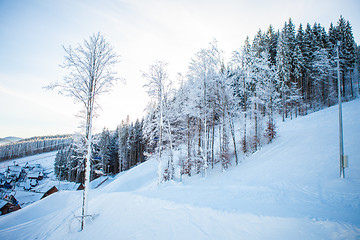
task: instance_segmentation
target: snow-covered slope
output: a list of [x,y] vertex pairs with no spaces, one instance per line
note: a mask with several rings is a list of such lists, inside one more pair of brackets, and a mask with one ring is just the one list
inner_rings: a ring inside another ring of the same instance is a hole
[[7,137],[3,138],[0,138],[0,146],[3,145],[12,143],[22,140],[22,138],[14,137]]
[[96,189],[90,191],[89,208],[94,217],[90,219],[84,231],[78,233],[81,201],[81,192],[70,191],[57,193],[16,212],[0,217],[0,239],[360,239],[360,100],[343,104],[345,153],[349,156],[349,166],[346,170],[346,179],[339,178],[338,135],[337,106],[304,117],[278,124],[278,136],[272,144],[265,146],[256,153],[243,159],[241,164],[222,173],[218,168],[210,171],[206,179],[196,176],[184,179],[183,184],[175,181],[156,185],[157,162],[151,160],[119,175],[114,179]]

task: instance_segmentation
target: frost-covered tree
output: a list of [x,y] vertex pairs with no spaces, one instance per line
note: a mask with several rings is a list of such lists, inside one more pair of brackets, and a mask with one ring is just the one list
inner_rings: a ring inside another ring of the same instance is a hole
[[[235,132],[234,125],[234,116],[237,110],[235,106],[236,104],[233,98],[233,91],[232,87],[233,83],[232,79],[232,75],[229,70],[225,65],[222,51],[218,48],[216,44],[212,44],[209,50],[210,56],[212,60],[213,64],[214,72],[212,77],[215,81],[214,84],[210,85],[211,87],[209,92],[216,97],[212,100],[214,107],[213,115],[212,119],[218,119],[218,122],[213,121],[213,128],[215,128],[215,124],[218,123],[219,133],[219,154],[222,165],[223,170],[227,169],[230,164],[230,153],[229,144],[230,140],[229,131],[231,134],[234,151],[235,161],[237,165],[238,163],[237,149],[236,142]],[[213,116],[217,114],[217,117]],[[209,98],[211,103],[211,98]]]
[[42,153],[61,149],[62,148],[71,144],[73,140],[71,135],[55,135],[53,136],[41,136],[24,139],[9,144],[1,145],[0,148],[0,162],[6,160],[21,157]]
[[[158,147],[157,145],[158,151],[158,183],[162,182],[162,157],[163,137],[164,115],[163,111],[164,103],[165,89],[168,82],[168,76],[166,68],[167,63],[161,61],[157,61],[150,66],[148,72],[144,73],[143,76],[148,82],[145,86],[148,94],[153,100],[159,108],[158,124],[154,127],[158,129]],[[154,131],[149,131],[152,132]]]
[[[227,124],[228,114],[229,109],[227,105],[229,99],[225,97],[225,91],[227,84],[231,82],[228,78],[228,72],[225,67],[222,51],[218,48],[216,39],[210,43],[208,48],[202,49],[195,56],[190,63],[188,75],[189,81],[191,81],[194,90],[193,93],[192,98],[195,103],[195,109],[198,113],[192,114],[196,120],[197,118],[198,135],[197,154],[195,164],[198,173],[202,172],[205,178],[210,161],[213,167],[214,155],[214,133],[217,122],[221,120],[224,123],[221,125]],[[218,125],[219,129],[219,134],[222,135],[224,140],[228,130],[223,128]],[[229,147],[226,146],[228,141],[224,141],[220,145],[220,152]],[[221,156],[226,156],[228,159],[228,153],[224,154],[220,153]],[[222,129],[222,133],[220,134],[220,128]]]
[[239,50],[233,52],[232,62],[234,77],[233,75],[234,81],[233,79],[234,96],[237,98],[238,106],[240,106],[243,117],[243,129],[242,150],[245,154],[248,150],[247,129],[247,119],[249,115],[250,99],[251,93],[251,77],[252,65],[253,57],[250,44],[249,37],[247,37],[244,43],[244,46]]
[[66,180],[79,183],[83,182],[84,178],[84,172],[83,159],[84,161],[83,149],[85,145],[83,139],[78,137],[79,136],[74,136],[74,142],[68,146],[65,147],[59,150],[56,156],[54,164],[54,170],[55,174],[59,180]]
[[174,147],[175,134],[178,129],[176,125],[177,123],[177,117],[179,117],[175,114],[175,107],[173,104],[174,101],[171,101],[170,93],[171,93],[170,89],[169,88],[166,92],[165,90],[164,103],[163,111],[164,115],[164,131],[166,132],[168,145],[167,143],[168,149],[170,152],[170,156],[168,159],[164,174],[164,180],[167,180],[174,179],[175,172],[174,159],[174,154],[173,145]]
[[[244,46],[241,51],[234,52],[232,63],[233,81],[232,85],[234,93],[233,100],[239,104],[236,105],[240,106],[243,113],[243,132],[242,149],[244,153],[248,151],[256,151],[261,145],[264,134],[264,118],[266,115],[268,123],[266,127],[271,129],[274,133],[275,129],[274,116],[278,110],[279,100],[279,84],[278,75],[274,65],[271,63],[271,59],[267,50],[261,51],[259,55],[259,44],[251,45],[247,39]],[[260,48],[264,49],[268,48]]]
[[197,172],[203,171],[205,177],[208,164],[208,143],[204,137],[208,131],[208,125],[207,127],[209,116],[209,103],[208,99],[209,93],[209,89],[210,81],[212,80],[211,75],[213,74],[212,70],[212,63],[210,58],[208,49],[203,49],[197,53],[190,63],[188,75],[188,78],[192,80],[197,90],[195,93],[193,100],[196,102],[197,116],[199,120],[198,125],[198,154],[196,163]]
[[280,33],[279,38],[277,49],[276,64],[279,81],[279,87],[278,87],[280,94],[282,108],[281,108],[282,116],[283,122],[287,116],[288,108],[287,103],[289,95],[290,76],[291,74],[291,59],[289,56],[289,48],[285,41],[283,33]]
[[266,35],[261,32],[263,31],[259,30],[255,36],[253,40],[252,49],[253,52],[256,57],[260,57],[263,53],[268,52],[268,48],[266,40]]
[[111,153],[110,144],[110,133],[108,129],[104,128],[102,132],[99,137],[100,137],[98,144],[99,146],[101,162],[100,163],[100,167],[99,167],[103,172],[104,173],[108,173],[109,171],[108,166],[110,166]]
[[196,130],[198,122],[198,114],[196,110],[198,105],[198,97],[199,99],[198,89],[192,79],[187,79],[186,83],[183,76],[180,76],[180,86],[179,90],[175,93],[174,98],[173,107],[174,113],[172,115],[176,117],[177,133],[175,137],[175,142],[178,145],[185,142],[186,148],[186,157],[183,157],[180,161],[181,169],[180,174],[181,176],[185,174],[191,176],[197,154],[194,153],[196,144],[195,145],[195,140]]
[[68,155],[65,153],[67,153],[65,149],[60,149],[57,153],[55,158],[54,165],[54,172],[56,177],[60,180],[68,179],[68,171],[69,173],[68,164]]
[[118,62],[118,57],[115,53],[113,48],[106,40],[102,34],[98,33],[90,36],[88,40],[84,40],[83,44],[74,49],[71,46],[67,47],[63,47],[66,53],[64,62],[62,66],[69,72],[62,81],[50,85],[49,88],[53,89],[55,88],[59,90],[59,93],[72,97],[83,105],[85,126],[84,135],[86,146],[85,155],[85,187],[83,195],[82,217],[81,230],[83,230],[85,223],[85,218],[87,215],[88,205],[87,207],[90,176],[91,151],[92,141],[92,123],[97,100],[100,95],[109,91],[117,79],[111,68]]
[[323,106],[334,104],[337,96],[335,95],[336,91],[336,86],[330,77],[333,69],[330,63],[329,55],[326,49],[322,48],[315,52],[314,53],[311,70],[312,84],[312,101],[314,102],[314,106],[315,110],[319,110]]
[[346,72],[348,76],[349,80],[348,81],[350,84],[350,90],[351,98],[354,98],[354,91],[352,73],[355,67],[356,57],[356,46],[352,32],[352,28],[348,20],[346,23],[344,34],[343,49],[342,51],[344,55],[345,64],[344,65],[344,73]]
[[[341,15],[336,26],[331,23],[329,30],[329,53],[331,54],[331,58],[334,59],[336,58],[336,54],[337,42],[340,42],[339,52],[341,76],[342,87],[341,91],[342,95],[345,99],[354,98],[353,73],[355,68],[356,58],[356,45],[352,31],[351,23],[342,16]],[[336,73],[333,74],[336,76]]]
[[[110,157],[111,155],[110,164],[110,168],[114,173],[121,172],[127,170],[136,165],[144,161],[144,157],[145,145],[143,137],[143,121],[136,120],[136,123],[130,122],[129,115],[124,122],[123,120],[119,126],[118,126],[116,131],[110,134]],[[150,148],[148,145],[148,150]]]
[[126,121],[122,121],[119,127],[118,128],[118,136],[119,146],[118,150],[119,166],[119,172],[127,170],[130,168],[128,161],[128,150],[127,146],[129,135],[129,126],[130,124],[129,117],[127,117]]
[[266,40],[267,52],[269,59],[270,63],[274,66],[276,63],[276,53],[278,37],[278,34],[274,29],[272,25],[271,24],[266,32]]

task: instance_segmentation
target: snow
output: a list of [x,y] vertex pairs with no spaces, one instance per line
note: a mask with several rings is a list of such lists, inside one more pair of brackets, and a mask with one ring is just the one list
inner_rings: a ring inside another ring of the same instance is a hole
[[[24,182],[20,182],[18,187],[17,185],[14,190],[8,190],[3,194],[8,195],[14,195],[19,202],[20,206],[23,208],[41,199],[44,193],[48,190],[54,185],[58,187],[58,181],[52,180],[54,177],[53,170],[54,164],[54,160],[56,155],[56,151],[51,152],[25,157],[14,160],[10,160],[6,161],[0,163],[0,173],[3,172],[10,166],[11,169],[18,168],[18,171],[28,163],[30,165],[35,167],[32,171],[28,171],[28,176],[34,176],[34,173],[37,177],[39,175],[39,171],[45,170],[48,174],[49,178],[39,181],[39,185],[34,188],[33,187],[33,191],[27,191],[23,190],[23,186],[29,188],[30,184],[30,180],[29,179]],[[20,166],[14,166],[14,164],[18,164]],[[40,165],[43,168],[39,168],[39,163]]]
[[0,198],[0,208],[1,208],[7,204],[8,202],[4,200],[1,200]]
[[46,169],[52,169],[53,167],[54,161],[57,151],[52,151],[54,152],[50,152],[36,155],[20,158],[15,160],[11,160],[5,161],[0,163],[0,171],[3,170],[5,170],[9,165],[13,165],[17,164],[23,166],[28,162],[29,164],[33,165],[37,164],[41,164],[42,167]]
[[278,137],[271,143],[252,155],[243,158],[239,166],[234,166],[222,173],[220,165],[209,171],[206,179],[196,176],[183,178],[183,182],[172,181],[157,185],[157,160],[153,159],[107,180],[103,177],[92,184],[92,189],[89,193],[89,212],[93,217],[88,220],[84,231],[79,232],[80,224],[78,217],[81,212],[81,191],[62,191],[51,195],[20,210],[4,216],[0,216],[0,239],[360,239],[360,150],[358,146],[360,138],[360,101],[356,100],[343,105],[344,138],[345,154],[349,155],[349,168],[345,169],[346,179],[339,178],[338,133],[337,106],[289,121],[278,123]]
[[9,144],[22,140],[22,138],[14,137],[7,137],[3,138],[0,138],[0,146],[3,145]]

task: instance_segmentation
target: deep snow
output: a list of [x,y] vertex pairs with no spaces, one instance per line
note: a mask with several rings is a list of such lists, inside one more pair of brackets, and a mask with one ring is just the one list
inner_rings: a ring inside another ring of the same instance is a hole
[[346,179],[339,178],[338,134],[337,106],[290,121],[278,124],[278,136],[273,142],[251,156],[243,158],[239,166],[234,166],[222,173],[219,167],[209,171],[206,180],[199,176],[185,177],[183,182],[173,181],[157,185],[157,161],[150,160],[126,172],[121,173],[90,192],[89,210],[93,215],[83,232],[79,232],[79,222],[76,216],[80,216],[81,200],[81,191],[61,191],[13,213],[0,217],[0,239],[360,239],[360,231],[360,101],[356,100],[343,105],[345,154],[349,155],[349,168],[345,169]]

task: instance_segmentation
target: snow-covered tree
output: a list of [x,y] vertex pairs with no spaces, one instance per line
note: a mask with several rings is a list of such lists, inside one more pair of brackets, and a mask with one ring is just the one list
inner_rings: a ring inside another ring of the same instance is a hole
[[102,34],[98,33],[90,36],[88,40],[84,40],[83,44],[74,49],[70,46],[64,48],[66,53],[64,63],[62,67],[68,70],[68,74],[63,78],[63,81],[52,84],[48,87],[52,89],[57,88],[61,94],[72,97],[83,105],[84,109],[84,119],[86,151],[83,153],[86,154],[85,169],[85,187],[83,196],[82,217],[81,230],[83,230],[85,223],[85,218],[87,215],[88,205],[87,207],[90,176],[91,151],[92,143],[92,124],[94,112],[99,95],[109,91],[117,79],[111,68],[118,62],[118,57],[115,53],[113,48],[106,40]]
[[110,142],[110,134],[109,130],[104,128],[102,132],[99,137],[100,137],[98,145],[99,145],[100,151],[100,156],[101,160],[100,165],[100,169],[102,169],[103,173],[107,173],[109,172],[108,167],[110,164],[111,155]]
[[330,63],[329,55],[326,49],[323,48],[313,53],[313,58],[311,70],[312,84],[313,93],[312,101],[314,102],[314,106],[315,110],[318,110],[324,106],[334,104],[337,96],[335,95],[336,91],[336,86],[330,77],[333,69]]
[[52,136],[41,136],[24,139],[11,143],[0,146],[0,161],[21,157],[42,153],[61,149],[71,144],[73,140],[72,135],[56,135]]
[[199,96],[198,92],[198,88],[193,80],[194,79],[188,79],[185,83],[184,77],[180,75],[180,87],[176,93],[174,94],[173,111],[172,115],[176,118],[176,123],[177,129],[174,141],[179,145],[183,142],[186,146],[186,157],[182,158],[180,161],[181,168],[180,173],[180,177],[184,174],[191,176],[196,157],[197,154],[194,154],[195,148],[195,136],[197,132],[196,130],[198,121],[196,120],[198,117],[197,109]]
[[[216,124],[221,120],[223,124],[221,125],[227,124],[228,114],[228,104],[229,100],[226,96],[226,87],[230,85],[230,78],[228,78],[228,72],[225,67],[222,50],[217,45],[217,41],[215,40],[210,43],[208,48],[202,49],[195,56],[190,63],[188,75],[189,81],[191,81],[194,90],[192,98],[195,103],[195,108],[197,111],[197,115],[193,114],[195,119],[198,119],[198,133],[197,160],[195,163],[198,172],[202,171],[205,178],[210,159],[212,167],[213,166],[214,156],[214,133]],[[223,140],[227,139],[226,135],[227,135],[228,128],[225,129],[219,125],[219,134],[223,136]],[[228,141],[221,142],[219,151],[221,152],[225,149],[228,149]],[[228,156],[228,154],[218,153],[222,156]],[[224,130],[220,133],[220,128]],[[210,140],[210,132],[212,132],[211,136]]]
[[291,71],[291,58],[289,55],[289,51],[290,51],[285,39],[284,38],[284,34],[280,32],[279,39],[277,49],[276,64],[279,81],[279,87],[278,87],[280,94],[282,108],[281,109],[283,122],[287,116],[288,108],[287,103],[289,95],[289,90]]
[[[148,81],[146,85],[148,95],[152,98],[155,103],[159,108],[159,116],[157,117],[158,121],[157,125],[154,126],[158,131],[158,147],[157,145],[158,151],[158,183],[162,182],[162,157],[163,137],[164,115],[163,111],[164,103],[165,89],[169,81],[167,72],[166,67],[167,63],[161,61],[157,61],[150,66],[148,72],[144,73],[143,76]],[[154,131],[149,131],[152,132]]]
[[212,78],[211,74],[213,74],[212,70],[212,63],[210,58],[208,49],[203,49],[197,53],[190,63],[188,76],[194,83],[197,89],[196,94],[194,99],[196,103],[196,108],[198,111],[198,119],[199,117],[198,130],[199,133],[198,138],[198,159],[196,166],[198,172],[203,171],[205,177],[208,164],[208,150],[206,138],[203,136],[207,136],[208,128],[207,126],[209,117],[209,103],[208,99],[210,82]]
[[251,77],[252,65],[253,57],[250,42],[248,36],[245,41],[244,46],[239,50],[233,52],[232,63],[232,70],[234,74],[233,79],[234,77],[233,84],[234,92],[234,96],[237,98],[238,106],[240,106],[243,117],[243,129],[242,150],[245,154],[248,150],[247,129],[247,119],[249,115],[250,100],[251,84]]
[[129,117],[127,117],[126,121],[122,121],[119,127],[118,128],[118,136],[119,146],[118,150],[119,166],[119,172],[127,170],[130,168],[128,161],[128,150],[127,146],[129,135],[129,128],[130,126]]

